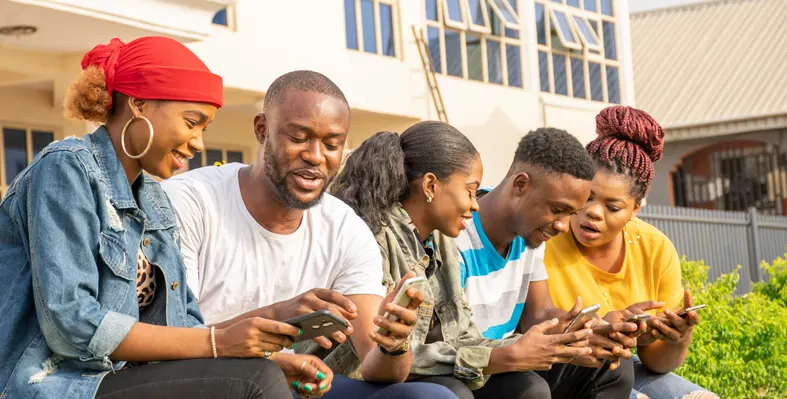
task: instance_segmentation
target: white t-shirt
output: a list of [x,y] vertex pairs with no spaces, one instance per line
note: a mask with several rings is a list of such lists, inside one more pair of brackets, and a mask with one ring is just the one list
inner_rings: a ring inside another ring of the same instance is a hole
[[235,163],[217,167],[205,167],[176,176],[161,184],[172,201],[181,231],[181,247],[185,262],[189,287],[198,299],[198,304],[207,324],[224,321],[251,310],[292,298],[314,288],[329,288],[345,295],[374,294],[384,296],[381,255],[373,235],[365,223],[343,202],[326,193],[319,204],[305,211],[301,224],[294,233],[286,235],[275,234],[260,226],[246,208],[241,196],[238,175],[239,170],[245,165]]
[[490,242],[482,227],[478,214],[474,212],[472,222],[466,222],[466,228],[455,241],[462,257],[460,263],[461,279],[466,298],[472,309],[473,320],[482,331],[484,338],[500,339],[510,336],[517,326],[524,309],[530,282],[547,280],[547,274],[544,263],[545,243],[535,249],[527,248],[523,238],[517,237],[511,244],[507,257],[502,257]]

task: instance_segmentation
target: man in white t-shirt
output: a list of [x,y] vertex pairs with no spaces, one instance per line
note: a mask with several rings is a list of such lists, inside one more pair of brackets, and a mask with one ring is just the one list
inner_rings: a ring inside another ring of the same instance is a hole
[[[162,184],[173,204],[181,230],[182,250],[188,274],[188,281],[207,323],[220,325],[245,318],[259,317],[281,321],[325,308],[350,321],[351,327],[345,333],[350,336],[356,359],[340,358],[325,362],[338,374],[347,373],[360,360],[360,374],[369,382],[401,382],[407,377],[413,354],[408,350],[409,335],[417,316],[415,310],[424,296],[412,288],[408,293],[413,300],[409,309],[386,303],[383,307],[382,263],[378,246],[366,224],[344,203],[324,192],[338,170],[350,122],[350,108],[341,90],[325,76],[311,71],[294,71],[275,79],[266,94],[263,112],[254,118],[254,131],[259,144],[257,152],[258,163],[249,166],[238,164],[201,168],[172,178]],[[384,387],[337,376],[327,397],[389,397],[378,393]],[[407,383],[390,385],[389,396],[441,397],[439,387]],[[402,321],[392,322],[379,316],[389,309]],[[333,345],[329,339],[322,337],[314,340],[327,349]],[[392,332],[387,337],[373,332],[378,325]],[[332,336],[338,342],[346,341],[344,332]]]

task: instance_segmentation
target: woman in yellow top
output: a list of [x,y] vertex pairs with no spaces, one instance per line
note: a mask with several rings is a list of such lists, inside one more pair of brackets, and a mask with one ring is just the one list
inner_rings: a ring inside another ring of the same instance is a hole
[[685,320],[675,314],[682,304],[687,307],[692,305],[691,294],[682,288],[679,258],[675,247],[662,232],[636,217],[654,175],[653,163],[662,157],[664,132],[658,123],[646,112],[629,107],[615,106],[604,109],[596,118],[598,137],[586,146],[597,165],[597,173],[591,184],[591,193],[585,209],[571,218],[570,231],[547,242],[545,258],[550,292],[556,307],[570,309],[579,295],[586,304],[600,303],[600,313],[609,320],[647,311],[657,315],[648,324],[648,331],[638,338],[639,358],[635,358],[635,382],[632,397],[648,397],[653,399],[690,397],[699,398],[716,396],[670,372],[685,362],[694,327],[700,321],[697,312],[690,312]]

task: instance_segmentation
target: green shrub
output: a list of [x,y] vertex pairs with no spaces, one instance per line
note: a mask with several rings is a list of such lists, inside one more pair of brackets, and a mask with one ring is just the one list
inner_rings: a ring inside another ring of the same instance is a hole
[[722,276],[712,283],[707,282],[708,267],[702,262],[692,262],[683,260],[682,265],[684,286],[692,290],[695,305],[703,303],[708,306],[701,311],[702,323],[695,328],[693,340],[687,360],[676,372],[680,375],[711,390],[723,398],[787,398],[787,287],[787,265],[783,259],[763,267],[769,278],[767,283],[756,284],[754,292],[744,296],[734,297],[735,287],[739,279],[738,269]]

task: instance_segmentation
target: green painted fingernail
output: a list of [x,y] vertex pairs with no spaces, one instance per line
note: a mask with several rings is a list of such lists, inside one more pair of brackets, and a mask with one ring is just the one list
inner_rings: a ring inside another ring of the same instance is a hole
[[324,390],[326,388],[326,384],[324,383],[323,383],[319,386],[320,390]]
[[293,380],[292,385],[295,389],[299,389],[301,385],[302,384],[298,381],[294,381]]
[[291,347],[291,349],[294,349],[295,348],[295,344],[292,344]]
[[299,329],[299,336],[302,335],[303,335],[303,333],[302,329]]
[[316,372],[318,373],[316,375],[319,380],[325,379],[324,378],[326,377],[324,373],[320,372]]
[[310,385],[305,385],[303,389],[308,392],[310,392],[312,389]]

